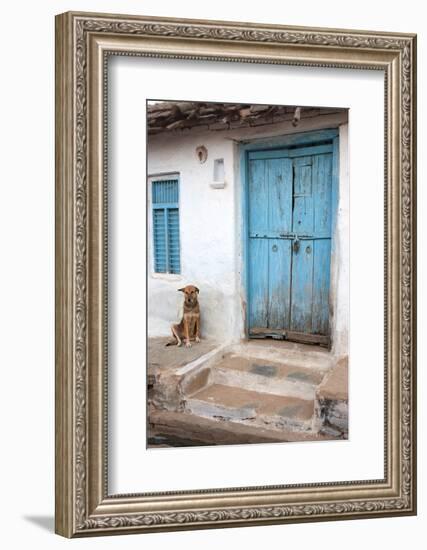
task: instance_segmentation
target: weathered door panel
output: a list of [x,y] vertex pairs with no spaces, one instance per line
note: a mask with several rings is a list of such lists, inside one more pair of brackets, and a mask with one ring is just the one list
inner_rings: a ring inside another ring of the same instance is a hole
[[283,328],[285,316],[289,316],[291,254],[289,242],[280,239],[280,233],[291,230],[292,218],[292,160],[286,159],[257,159],[249,162],[249,316],[250,327]]
[[325,335],[329,333],[329,299],[330,277],[330,254],[331,248],[330,239],[319,239],[314,241],[313,248],[313,284],[312,307],[312,323],[311,332],[315,334],[321,334]]
[[[250,290],[249,307],[249,323],[250,327],[268,327],[268,300],[269,278],[269,243],[267,239],[253,238],[249,240],[249,286]],[[266,266],[261,269],[260,266]]]
[[268,180],[266,176],[266,165],[267,161],[263,160],[255,160],[249,162],[249,232],[250,236],[257,234],[261,234],[268,229],[268,217],[269,191]]
[[324,342],[329,334],[329,301],[331,238],[331,196],[332,154],[327,151],[310,155],[310,147],[299,153],[293,150],[265,152],[265,159],[259,151],[249,162],[248,174],[249,178],[249,221],[249,334],[255,337],[266,336],[297,338],[305,337],[310,341]]
[[312,323],[313,277],[313,255],[311,251],[313,244],[312,240],[299,241],[299,250],[293,252],[292,265],[292,282],[291,305],[291,330],[298,332],[311,333]]
[[289,159],[270,159],[265,161],[267,166],[267,176],[269,196],[268,197],[268,217],[267,228],[269,236],[280,236],[281,234],[290,232],[292,227],[292,161]]
[[302,157],[294,160],[293,203],[293,218],[292,231],[298,235],[302,234],[309,235],[313,235],[314,213],[314,206],[312,176],[312,157]]
[[282,239],[271,239],[269,243],[269,267],[268,272],[269,276],[268,303],[268,311],[267,328],[276,329],[285,329],[289,328],[290,309],[290,289],[291,267],[291,241]]
[[[258,326],[267,326],[268,322],[268,267],[269,262],[268,245],[268,241],[260,238],[255,238],[255,236],[262,235],[268,223],[268,180],[266,177],[266,160],[249,162],[249,233],[253,236],[249,238],[249,285],[250,289],[249,312],[249,322],[251,327]],[[259,265],[267,266],[265,269],[259,269]]]
[[315,176],[313,179],[313,191],[315,199],[314,206],[314,235],[318,238],[331,238],[331,223],[332,211],[331,190],[332,168],[332,154],[320,155],[313,156],[313,172]]

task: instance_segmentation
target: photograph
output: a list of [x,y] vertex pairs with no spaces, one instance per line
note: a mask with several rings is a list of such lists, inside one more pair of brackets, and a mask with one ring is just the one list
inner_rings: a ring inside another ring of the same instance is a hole
[[348,440],[349,302],[349,236],[348,109],[321,106],[279,105],[151,99],[146,101],[147,153],[147,448],[337,440]]

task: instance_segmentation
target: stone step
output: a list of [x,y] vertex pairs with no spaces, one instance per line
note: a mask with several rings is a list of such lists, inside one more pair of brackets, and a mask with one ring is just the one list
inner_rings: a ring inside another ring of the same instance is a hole
[[335,439],[332,435],[298,431],[283,428],[279,430],[266,427],[233,422],[224,422],[215,418],[208,418],[195,415],[188,412],[173,412],[153,409],[150,413],[150,423],[147,428],[148,432],[148,447],[192,446],[207,445],[235,445],[261,443],[307,441],[319,441]]
[[241,388],[248,390],[281,396],[285,396],[308,400],[314,400],[317,386],[321,383],[324,377],[324,372],[306,367],[302,368],[290,364],[258,359],[249,358],[234,354],[227,354],[211,368],[210,383]]
[[240,356],[261,361],[268,360],[281,364],[291,365],[298,368],[308,368],[324,372],[328,371],[335,364],[335,359],[331,353],[327,350],[318,346],[313,346],[283,341],[261,340],[251,340],[229,346],[227,352]]
[[196,392],[191,396],[186,398],[184,405],[186,411],[198,416],[209,418],[214,418],[227,421],[261,426],[279,430],[284,429],[309,431],[313,428],[314,401],[291,397],[258,392],[236,387],[214,383]]

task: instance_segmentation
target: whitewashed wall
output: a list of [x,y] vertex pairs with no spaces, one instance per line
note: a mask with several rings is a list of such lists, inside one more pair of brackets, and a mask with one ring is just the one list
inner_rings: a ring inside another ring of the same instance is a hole
[[[342,113],[303,121],[296,129],[288,122],[273,127],[260,127],[253,129],[222,131],[207,131],[195,130],[150,136],[148,151],[148,168],[149,180],[156,176],[168,174],[180,176],[180,215],[181,275],[155,274],[153,268],[153,257],[151,201],[149,192],[148,217],[149,234],[148,241],[148,296],[149,336],[162,336],[170,334],[170,325],[181,317],[182,295],[176,290],[187,284],[194,284],[200,288],[200,301],[202,313],[202,336],[224,341],[237,341],[244,336],[244,301],[242,285],[241,189],[239,146],[238,141],[256,139],[312,130],[346,125],[346,114]],[[348,256],[348,234],[348,183],[346,130],[341,130],[340,173],[340,199],[337,228],[337,253],[332,268],[332,308],[333,351],[338,354],[345,353],[347,348],[348,316]],[[216,158],[224,158],[226,185],[224,189],[213,189],[210,185],[213,181],[213,163]],[[198,145],[204,145],[208,151],[207,161],[202,165],[197,158],[195,151]]]
[[[187,284],[194,284],[200,288],[199,298],[202,310],[202,334],[215,338],[224,338],[236,335],[236,320],[233,312],[236,284],[236,275],[234,270],[236,221],[234,211],[233,143],[214,134],[198,137],[186,134],[171,139],[163,136],[152,141],[149,150],[149,175],[167,172],[179,174],[180,188],[180,221],[181,275],[153,274],[152,234],[149,230],[149,244],[148,310],[150,335],[161,335],[170,334],[170,323],[178,321],[183,295],[177,289]],[[214,158],[224,158],[226,177],[229,182],[224,189],[212,189],[209,185],[212,180]],[[208,158],[205,164],[200,164],[194,150],[203,143],[208,148]],[[149,229],[152,221],[149,202]]]
[[331,321],[332,351],[337,355],[346,355],[348,351],[349,310],[350,306],[349,295],[350,237],[349,231],[350,213],[350,193],[348,147],[348,124],[340,125],[339,140],[340,145],[339,164],[339,188],[336,227],[333,237],[334,251],[331,261]]

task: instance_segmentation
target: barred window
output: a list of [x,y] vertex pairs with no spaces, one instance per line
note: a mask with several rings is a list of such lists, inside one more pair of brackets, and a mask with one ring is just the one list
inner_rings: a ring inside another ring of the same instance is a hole
[[154,269],[156,273],[165,273],[180,274],[180,243],[179,220],[179,183],[178,179],[170,179],[168,180],[158,180],[152,182],[153,235],[154,251]]

